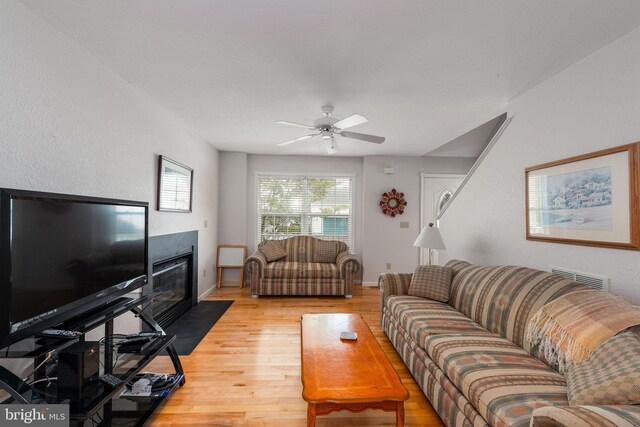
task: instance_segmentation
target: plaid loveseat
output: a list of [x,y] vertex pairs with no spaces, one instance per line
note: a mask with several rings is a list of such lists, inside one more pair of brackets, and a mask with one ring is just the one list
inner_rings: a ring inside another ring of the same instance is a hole
[[379,280],[382,298],[382,324],[386,334],[446,426],[640,426],[640,405],[570,406],[567,397],[567,383],[564,375],[548,366],[534,348],[528,348],[525,335],[529,320],[545,304],[569,293],[591,290],[585,286],[549,273],[529,268],[512,266],[476,266],[463,261],[451,261],[446,265],[454,271],[448,303],[408,295],[412,274],[384,273]]
[[334,242],[337,246],[337,254],[335,263],[319,262],[313,262],[317,243],[326,241],[309,236],[295,236],[280,241],[286,253],[286,257],[270,263],[260,249],[264,242],[260,244],[255,253],[245,260],[245,268],[250,277],[250,287],[252,296],[271,295],[342,295],[346,297],[352,297],[354,275],[360,268],[360,264],[357,258],[348,251],[347,245],[343,242]]

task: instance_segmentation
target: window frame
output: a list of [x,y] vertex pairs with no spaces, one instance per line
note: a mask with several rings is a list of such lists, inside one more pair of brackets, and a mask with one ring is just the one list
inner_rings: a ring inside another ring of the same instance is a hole
[[[350,253],[354,253],[356,229],[355,223],[356,213],[355,195],[356,185],[356,173],[311,173],[289,172],[276,172],[254,171],[254,202],[255,206],[254,211],[254,242],[256,249],[261,241],[260,218],[259,208],[260,204],[259,195],[259,177],[276,177],[291,178],[295,177],[314,178],[347,178],[351,180],[350,214],[351,226],[348,245]],[[303,213],[303,218],[306,214],[310,219],[313,215]]]

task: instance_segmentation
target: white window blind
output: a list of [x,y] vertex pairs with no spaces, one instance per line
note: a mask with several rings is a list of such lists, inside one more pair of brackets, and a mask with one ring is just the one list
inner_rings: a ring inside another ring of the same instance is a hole
[[540,211],[546,207],[545,196],[547,192],[546,181],[539,176],[527,175],[529,190],[528,199],[529,209],[528,216],[529,214],[530,233],[539,234],[544,232],[544,228],[540,226],[541,222]]
[[165,208],[186,210],[190,210],[191,190],[191,178],[190,176],[170,168],[165,168],[161,178],[161,186],[162,190],[160,195],[161,199],[161,207]]
[[309,235],[326,240],[337,240],[345,242],[351,249],[352,245],[352,177],[318,176],[287,176],[257,175],[257,210],[258,242],[270,239],[282,239],[299,235]]

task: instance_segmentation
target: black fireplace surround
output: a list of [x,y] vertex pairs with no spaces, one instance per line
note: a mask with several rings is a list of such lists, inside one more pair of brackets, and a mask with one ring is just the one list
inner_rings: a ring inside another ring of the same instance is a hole
[[149,259],[148,263],[149,283],[142,289],[143,295],[159,290],[163,294],[157,298],[150,309],[153,317],[164,329],[191,308],[197,304],[198,274],[198,230],[176,233],[149,237]]

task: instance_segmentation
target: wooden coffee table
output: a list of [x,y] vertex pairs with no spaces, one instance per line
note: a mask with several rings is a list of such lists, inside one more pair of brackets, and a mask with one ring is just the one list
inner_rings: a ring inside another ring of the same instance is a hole
[[[301,342],[303,397],[308,403],[307,426],[315,426],[316,415],[325,415],[335,411],[344,410],[358,412],[368,409],[380,409],[387,411],[396,412],[396,426],[404,426],[404,400],[408,399],[409,393],[365,322],[359,314],[304,314],[301,319]],[[344,331],[357,332],[358,338],[354,341],[340,340],[340,333]]]

